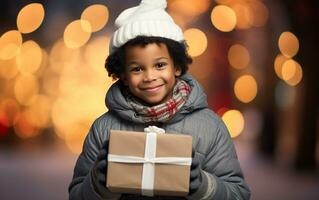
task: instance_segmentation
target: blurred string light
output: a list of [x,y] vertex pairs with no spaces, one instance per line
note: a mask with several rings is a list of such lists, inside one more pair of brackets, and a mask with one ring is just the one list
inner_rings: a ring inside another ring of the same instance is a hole
[[250,102],[256,97],[257,93],[257,83],[254,77],[250,75],[243,75],[236,80],[234,87],[234,92],[236,96],[241,102],[248,103]]
[[17,56],[16,59],[18,70],[19,70],[21,74],[32,74],[34,73],[40,68],[42,60],[42,50],[38,44],[34,41],[30,40],[23,43]]
[[0,111],[4,112],[2,114],[2,115],[5,120],[5,125],[8,126],[12,126],[15,118],[18,113],[20,112],[20,108],[17,101],[15,99],[11,98],[4,98],[4,99],[0,101]]
[[3,60],[0,59],[0,78],[3,78],[8,81],[14,78],[18,75],[19,72],[17,67],[16,64],[16,58],[11,58],[13,59]]
[[[86,48],[83,48],[84,57],[82,57],[76,62],[68,64],[61,70],[60,78],[58,81],[59,94],[56,101],[53,103],[51,116],[54,128],[58,136],[65,141],[68,147],[72,152],[79,153],[82,146],[84,137],[87,133],[91,124],[95,118],[105,112],[104,97],[106,92],[113,82],[112,79],[107,77],[104,67],[104,63],[107,51],[107,42],[110,38],[99,37],[86,45]],[[101,52],[93,56],[98,48]],[[95,63],[100,65],[98,66],[91,66]]]
[[17,17],[17,24],[18,30],[22,33],[30,33],[34,31],[39,28],[42,23],[44,19],[45,13],[44,7],[39,3],[31,3],[21,9]]
[[52,105],[52,99],[44,95],[38,94],[40,95],[36,95],[35,99],[32,103],[31,105],[26,108],[28,118],[31,124],[36,127],[40,129],[43,129],[51,126],[51,116],[50,116]]
[[30,114],[28,111],[25,111],[18,113],[14,121],[14,130],[17,135],[18,136],[23,139],[31,138],[35,136],[40,134],[40,131],[36,127],[32,125],[31,121]]
[[90,24],[89,21],[85,20],[76,20],[68,24],[64,31],[64,36],[63,34],[64,41],[67,47],[73,49],[78,48],[82,46],[87,43],[91,36],[92,29]]
[[91,31],[94,32],[101,30],[106,24],[108,20],[109,16],[108,8],[104,5],[99,4],[95,4],[88,7],[82,12],[81,16],[81,20],[89,22],[91,27]]
[[299,47],[299,42],[298,38],[292,33],[287,31],[281,34],[278,40],[278,46],[281,53],[276,56],[274,63],[274,68],[277,75],[280,79],[284,80],[287,84],[291,86],[295,86],[299,84],[301,82],[303,75],[303,71],[301,66],[298,62],[293,59],[292,58],[298,53]]
[[230,7],[234,12],[236,16],[236,28],[239,29],[247,29],[253,27],[260,27],[264,26],[267,22],[269,17],[269,11],[268,9],[262,1],[258,0],[239,0],[235,1],[231,0],[216,0],[217,3],[223,5]]
[[16,30],[12,30],[3,34],[0,38],[0,59],[5,60],[11,59],[14,58],[19,51],[20,48],[22,44],[22,36],[20,32]]
[[283,63],[282,69],[282,72],[283,80],[285,80],[288,85],[294,86],[298,84],[301,80],[303,75],[302,69],[299,63],[292,59],[290,59],[286,61]]
[[283,79],[282,76],[282,69],[283,63],[289,59],[290,58],[288,58],[281,54],[278,54],[275,59],[274,66],[275,72],[277,76],[281,79]]
[[283,32],[280,36],[278,41],[278,45],[280,50],[283,55],[289,58],[291,58],[296,55],[299,49],[299,41],[298,39],[293,33],[289,32]]
[[228,58],[230,65],[237,69],[242,69],[246,68],[250,61],[250,55],[248,51],[244,46],[239,44],[236,44],[231,46],[228,52]]
[[237,110],[228,110],[223,114],[222,119],[230,133],[231,137],[234,138],[240,135],[244,128],[244,124],[245,124],[244,118],[241,112]]
[[214,26],[219,30],[225,32],[229,32],[233,30],[235,28],[236,24],[236,15],[233,9],[227,6],[223,5],[218,5],[214,7],[211,13],[211,21]]
[[95,38],[90,42],[86,45],[84,52],[84,57],[85,61],[91,69],[96,71],[98,75],[102,76],[100,80],[104,80],[105,82],[105,77],[107,77],[107,75],[105,67],[104,68],[106,58],[109,54],[109,48],[110,37],[108,36],[102,36]]
[[177,24],[183,28],[184,27],[189,23],[192,21],[196,20],[196,16],[198,16],[202,14],[207,11],[211,3],[211,0],[195,0],[197,1],[189,0],[176,0],[172,1],[168,1],[168,10],[169,14],[173,17]]
[[24,105],[28,105],[32,104],[35,99],[35,98],[39,91],[39,84],[38,79],[36,76],[32,75],[21,75],[15,80],[14,89],[14,93],[15,97],[19,103],[19,104]]
[[88,132],[88,127],[90,127],[91,123],[91,119],[86,119],[88,120],[83,119],[73,124],[69,125],[65,132],[66,132],[65,137],[65,142],[67,146],[70,151],[76,154],[78,154],[81,152],[83,144],[83,142]]
[[75,153],[79,153],[85,136],[94,119],[106,111],[104,103],[105,93],[114,81],[107,76],[104,64],[108,53],[109,36],[98,37],[89,42],[92,33],[100,30],[106,25],[109,15],[107,7],[99,4],[89,6],[82,12],[81,19],[71,22],[65,29],[63,37],[55,42],[48,54],[36,41],[30,40],[23,42],[21,33],[29,33],[36,30],[44,20],[44,10],[41,4],[29,4],[20,11],[16,21],[19,31],[15,30],[8,31],[0,37],[0,77],[6,80],[1,88],[0,115],[0,134],[5,135],[12,126],[17,136],[23,139],[31,138],[41,134],[43,130],[50,127],[54,128],[58,136],[63,139],[70,150]]
[[201,55],[207,48],[207,44],[208,42],[207,37],[204,32],[201,31],[201,30],[194,28],[193,28],[186,30],[184,33],[185,40],[186,40],[188,45],[189,45],[188,53],[193,57],[195,57]]
[[78,48],[86,44],[90,38],[91,37],[91,33],[94,32],[101,30],[106,24],[109,16],[108,9],[106,6],[99,4],[95,4],[88,7],[82,12],[81,17],[80,19],[74,21],[67,25],[67,27],[65,28],[63,37],[65,45],[69,48],[74,49]]
[[63,40],[64,39],[58,39],[54,44],[49,53],[49,55],[50,69],[57,74],[60,74],[65,66],[70,65],[77,63],[77,61],[81,59],[80,54],[80,50],[78,49],[72,49],[67,47]]

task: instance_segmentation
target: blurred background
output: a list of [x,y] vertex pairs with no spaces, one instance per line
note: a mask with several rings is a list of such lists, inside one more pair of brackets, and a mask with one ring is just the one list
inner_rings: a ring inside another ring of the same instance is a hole
[[[318,55],[318,3],[314,0],[168,0],[168,11],[182,28],[189,47],[189,52],[194,60],[189,72],[202,84],[207,94],[209,105],[223,119],[231,133],[245,177],[252,191],[252,199],[262,200],[271,199],[319,199],[319,184],[318,165],[319,159],[318,130],[318,114],[319,76],[317,63]],[[76,159],[81,150],[83,141],[92,122],[107,110],[104,104],[105,93],[113,82],[104,69],[104,63],[107,56],[110,37],[115,29],[114,20],[122,10],[138,4],[139,0],[57,0],[53,1],[1,0],[0,5],[0,176],[0,200],[19,199],[31,200],[45,199],[49,200],[68,199],[67,187],[71,180]]]

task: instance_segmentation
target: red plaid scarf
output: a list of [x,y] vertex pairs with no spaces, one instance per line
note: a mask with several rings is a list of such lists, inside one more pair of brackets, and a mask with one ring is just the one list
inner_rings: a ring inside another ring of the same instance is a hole
[[165,122],[171,119],[176,112],[184,105],[191,91],[191,88],[185,81],[177,79],[177,82],[173,90],[173,94],[172,98],[165,102],[161,104],[157,105],[151,107],[144,105],[131,95],[128,95],[127,98],[128,103],[132,106],[139,116],[141,116],[145,122]]

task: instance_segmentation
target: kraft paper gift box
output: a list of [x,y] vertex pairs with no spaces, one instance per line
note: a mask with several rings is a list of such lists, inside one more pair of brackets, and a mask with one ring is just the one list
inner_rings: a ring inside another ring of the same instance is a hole
[[[123,131],[111,130],[110,135],[108,160],[107,179],[107,186],[110,191],[118,193],[122,193],[141,194],[147,196],[152,196],[156,195],[163,196],[186,196],[189,191],[189,187],[190,169],[192,149],[192,137],[188,135],[176,134],[157,134],[151,131],[152,134],[143,132]],[[145,149],[153,149],[153,152],[145,151]]]

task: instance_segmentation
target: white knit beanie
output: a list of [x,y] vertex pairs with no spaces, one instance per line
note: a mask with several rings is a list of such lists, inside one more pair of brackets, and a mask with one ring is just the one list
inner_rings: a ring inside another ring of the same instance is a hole
[[119,15],[115,21],[115,25],[117,28],[111,40],[109,50],[110,53],[114,52],[115,49],[121,46],[130,40],[138,36],[154,36],[166,38],[174,40],[180,42],[184,40],[183,33],[180,27],[176,24],[172,18],[165,10],[167,6],[166,0],[142,0],[139,6],[129,8],[125,10]]

